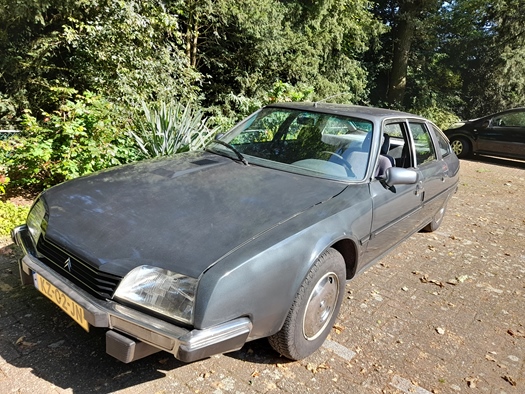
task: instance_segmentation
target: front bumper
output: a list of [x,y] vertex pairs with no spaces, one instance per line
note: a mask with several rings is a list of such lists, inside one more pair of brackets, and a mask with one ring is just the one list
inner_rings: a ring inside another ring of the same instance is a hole
[[83,308],[85,320],[92,326],[110,329],[106,336],[106,349],[109,354],[124,362],[130,362],[158,351],[163,350],[172,353],[178,359],[184,362],[191,362],[217,354],[238,350],[244,345],[251,331],[252,325],[250,319],[243,317],[215,326],[201,330],[197,329],[189,330],[112,301],[97,299],[51,269],[38,259],[26,226],[19,226],[12,231],[12,240],[24,250],[24,257],[19,261],[20,276],[23,284],[34,284],[34,273],[38,274]]

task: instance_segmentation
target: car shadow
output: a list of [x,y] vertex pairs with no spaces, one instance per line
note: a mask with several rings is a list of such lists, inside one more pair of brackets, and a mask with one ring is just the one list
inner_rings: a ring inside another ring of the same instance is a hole
[[501,158],[498,157],[481,155],[478,154],[462,160],[467,160],[467,161],[483,163],[492,164],[506,167],[510,168],[514,168],[525,169],[525,161]]
[[[5,362],[16,368],[9,368],[8,379],[15,383],[18,379],[16,374],[22,375],[27,368],[37,377],[63,389],[71,389],[75,393],[93,392],[108,393],[164,378],[171,371],[178,370],[177,375],[191,365],[176,360],[173,355],[165,352],[159,352],[126,365],[105,353],[105,329],[91,328],[88,334],[59,309],[31,286],[22,286],[19,280],[17,260],[20,256],[15,244],[0,247],[0,362]],[[255,363],[274,364],[288,362],[273,351],[266,340],[259,340],[248,343],[240,350],[223,356]]]

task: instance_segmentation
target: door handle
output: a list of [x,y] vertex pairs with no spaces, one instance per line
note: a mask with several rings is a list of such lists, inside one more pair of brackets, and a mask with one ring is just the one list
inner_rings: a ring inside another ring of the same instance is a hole
[[415,195],[419,195],[423,193],[424,191],[423,183],[420,181],[416,186]]

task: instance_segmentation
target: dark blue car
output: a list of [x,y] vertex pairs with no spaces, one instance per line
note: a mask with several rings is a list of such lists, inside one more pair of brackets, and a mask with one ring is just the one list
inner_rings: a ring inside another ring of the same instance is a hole
[[506,158],[525,160],[525,108],[516,108],[480,118],[463,122],[457,123],[447,130],[445,132],[450,141],[453,150],[459,158],[466,158],[473,154],[481,154],[501,157]]

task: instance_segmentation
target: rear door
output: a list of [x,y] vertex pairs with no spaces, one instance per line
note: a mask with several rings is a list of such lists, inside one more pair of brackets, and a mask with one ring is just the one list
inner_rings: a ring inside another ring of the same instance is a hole
[[525,109],[509,112],[494,116],[487,127],[477,129],[477,140],[478,150],[485,153],[493,153],[504,156],[518,157],[525,158]]
[[422,202],[421,221],[421,225],[427,224],[435,214],[445,203],[448,193],[447,183],[451,183],[447,164],[438,153],[432,136],[427,123],[419,120],[412,120],[408,122],[414,142],[415,158],[416,167],[419,174],[419,190]]

